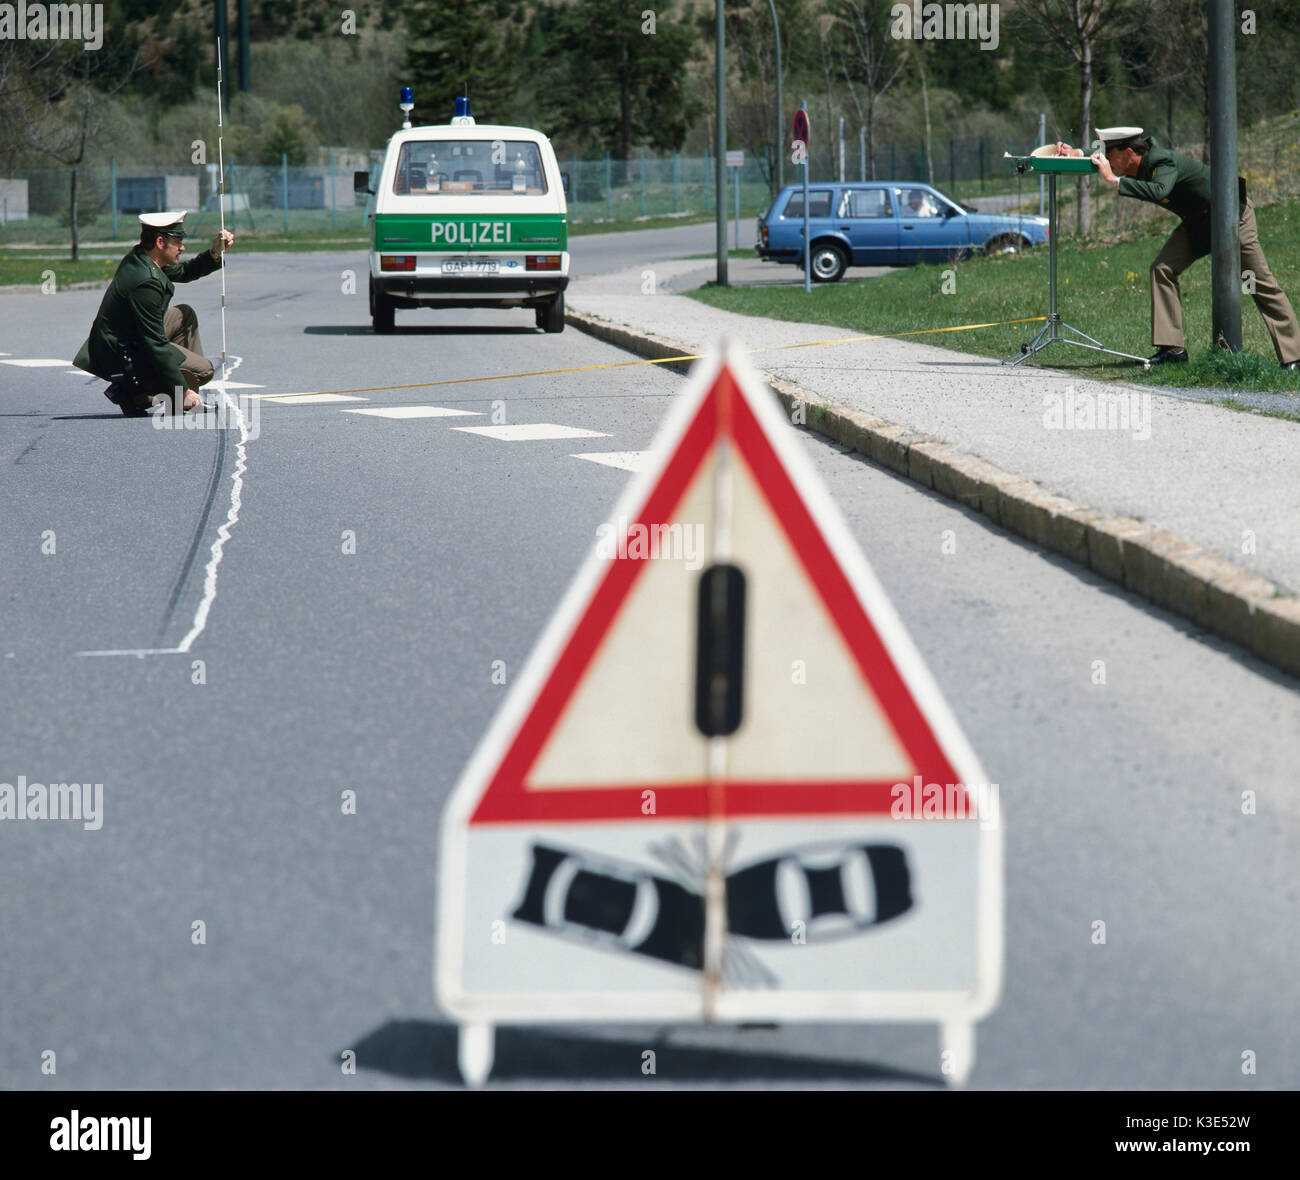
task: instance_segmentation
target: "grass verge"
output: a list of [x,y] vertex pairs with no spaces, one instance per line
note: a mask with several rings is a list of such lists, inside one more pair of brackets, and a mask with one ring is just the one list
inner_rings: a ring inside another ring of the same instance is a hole
[[[1046,314],[1048,302],[1048,251],[1042,246],[1026,254],[900,268],[880,277],[817,285],[806,295],[801,285],[719,288],[711,284],[688,294],[706,304],[742,314],[832,326],[867,335],[928,331],[974,323],[999,322]],[[1203,258],[1182,275],[1184,327],[1192,358],[1189,364],[1157,367],[1146,374],[1134,363],[1061,344],[1050,345],[1033,363],[1090,377],[1169,386],[1293,392],[1300,390],[1300,374],[1280,370],[1262,319],[1248,295],[1243,295],[1243,353],[1230,354],[1204,344],[1211,338],[1210,264]],[[1092,247],[1065,240],[1058,249],[1058,310],[1065,321],[1113,349],[1139,356],[1150,355],[1148,274],[1150,263],[1177,222],[1170,216],[1166,231],[1110,245]],[[1271,206],[1259,212],[1260,236],[1272,270],[1293,298],[1300,298],[1300,202]],[[1013,357],[1042,327],[1036,323],[918,336],[918,341],[987,357]]]
[[57,288],[61,289],[77,282],[106,282],[115,272],[119,259],[84,258],[75,263],[65,259],[44,259],[0,254],[0,286],[45,284],[52,275]]

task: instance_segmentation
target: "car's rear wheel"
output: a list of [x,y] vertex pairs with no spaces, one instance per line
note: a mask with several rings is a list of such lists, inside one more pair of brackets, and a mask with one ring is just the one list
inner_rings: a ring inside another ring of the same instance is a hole
[[1027,239],[1016,235],[1003,235],[990,240],[984,247],[985,256],[1006,255],[1015,255],[1029,248],[1030,244]]
[[376,291],[372,279],[369,292],[369,298],[373,329],[376,334],[389,334],[393,332],[395,327],[394,313],[396,308],[390,298],[381,292]]
[[565,324],[564,313],[564,296],[562,291],[547,303],[536,308],[536,323],[538,327],[549,333],[557,333],[562,332]]
[[833,282],[841,279],[848,266],[848,260],[843,250],[832,244],[814,244],[811,251],[811,276],[814,282]]

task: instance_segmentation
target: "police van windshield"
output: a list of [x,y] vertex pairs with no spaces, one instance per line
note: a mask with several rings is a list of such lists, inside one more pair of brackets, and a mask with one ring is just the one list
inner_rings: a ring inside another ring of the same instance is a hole
[[393,193],[400,195],[452,194],[459,195],[543,195],[548,191],[538,144],[527,141],[499,140],[437,140],[433,141],[412,141],[402,145],[393,182]]

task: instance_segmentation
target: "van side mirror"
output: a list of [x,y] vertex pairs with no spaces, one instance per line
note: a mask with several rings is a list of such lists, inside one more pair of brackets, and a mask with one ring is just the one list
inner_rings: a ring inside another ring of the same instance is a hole
[[567,171],[561,173],[563,191],[566,195],[569,195],[571,191],[570,186],[570,175]]
[[372,193],[370,186],[370,175],[368,171],[356,170],[354,173],[354,192],[358,193],[363,192],[368,193]]

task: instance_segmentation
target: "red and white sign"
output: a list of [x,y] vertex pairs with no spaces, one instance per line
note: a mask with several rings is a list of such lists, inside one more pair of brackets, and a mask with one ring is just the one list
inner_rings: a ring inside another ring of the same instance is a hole
[[[997,797],[771,393],[737,358],[701,360],[661,429],[651,460],[598,531],[596,545],[455,789],[442,823],[435,985],[440,1004],[468,1028],[461,1063],[470,1078],[487,1072],[492,1023],[561,1020],[931,1019],[960,1030],[993,1008],[1001,975],[1001,844]],[[740,723],[730,735],[706,737],[696,726],[701,576],[713,565],[735,566],[744,582]]]
[[795,111],[792,124],[792,140],[804,143],[806,149],[810,141],[810,126],[807,111],[801,108]]

